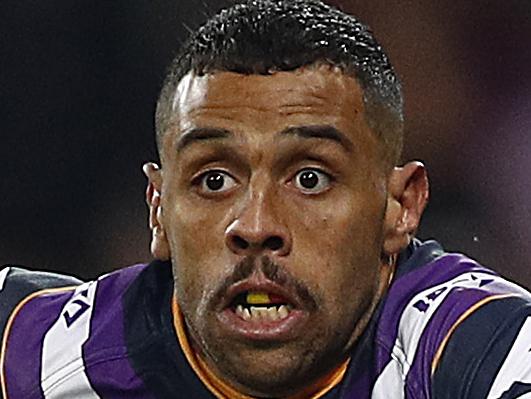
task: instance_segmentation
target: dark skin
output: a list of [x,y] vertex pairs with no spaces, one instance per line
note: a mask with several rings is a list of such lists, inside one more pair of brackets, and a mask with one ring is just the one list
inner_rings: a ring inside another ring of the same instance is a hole
[[[181,82],[175,95],[173,119],[161,142],[162,168],[148,163],[143,167],[149,180],[147,200],[150,207],[151,249],[155,258],[171,259],[174,269],[175,293],[191,337],[200,355],[217,375],[243,393],[265,397],[285,396],[297,392],[331,371],[343,361],[366,326],[375,307],[389,285],[396,255],[410,243],[428,198],[428,185],[424,167],[416,162],[390,169],[382,144],[365,120],[361,88],[355,79],[330,66],[316,65],[289,72],[279,72],[266,76],[219,72],[200,77],[189,74]],[[273,281],[290,293],[296,316],[292,323],[277,329],[267,325],[254,324],[250,335],[235,327],[234,320],[226,317],[231,285],[241,280],[260,285]],[[263,265],[264,258],[275,267],[274,273]]]

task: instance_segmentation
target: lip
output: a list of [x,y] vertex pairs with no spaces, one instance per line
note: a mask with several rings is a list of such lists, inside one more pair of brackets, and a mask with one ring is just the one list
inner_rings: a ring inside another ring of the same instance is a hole
[[302,332],[305,323],[309,316],[308,312],[298,309],[292,309],[287,317],[281,320],[271,321],[259,321],[255,322],[245,321],[240,317],[230,308],[225,308],[222,312],[218,313],[218,319],[221,323],[221,327],[231,335],[241,338],[253,341],[270,341],[281,342],[290,340]]

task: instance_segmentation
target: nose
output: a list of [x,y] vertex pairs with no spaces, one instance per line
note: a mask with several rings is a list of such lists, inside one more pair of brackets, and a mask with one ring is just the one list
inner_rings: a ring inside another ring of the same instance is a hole
[[227,228],[225,232],[225,241],[227,246],[233,253],[244,256],[247,255],[258,255],[267,254],[281,256],[285,256],[289,254],[291,250],[291,237],[288,229],[277,216],[273,211],[271,201],[266,200],[265,196],[258,196],[257,198],[251,199],[245,205],[240,213]]

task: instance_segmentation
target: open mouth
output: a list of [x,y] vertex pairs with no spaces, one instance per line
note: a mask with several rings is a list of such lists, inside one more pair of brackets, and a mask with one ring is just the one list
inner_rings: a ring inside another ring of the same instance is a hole
[[307,307],[294,290],[288,288],[269,281],[257,281],[252,279],[232,285],[224,295],[225,299],[224,304],[219,310],[218,317],[222,328],[230,334],[235,336],[254,341],[286,341],[302,333],[311,309]]

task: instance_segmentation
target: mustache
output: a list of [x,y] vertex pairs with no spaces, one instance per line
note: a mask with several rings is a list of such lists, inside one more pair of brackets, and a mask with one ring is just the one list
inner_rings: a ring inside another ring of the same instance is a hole
[[277,284],[286,288],[293,293],[297,295],[300,300],[307,305],[310,310],[317,309],[317,301],[303,282],[293,277],[285,267],[275,262],[268,256],[261,256],[257,262],[257,256],[248,256],[235,265],[234,269],[230,275],[222,282],[217,292],[216,297],[220,297],[233,285],[249,278],[255,273],[260,271],[267,279]]

